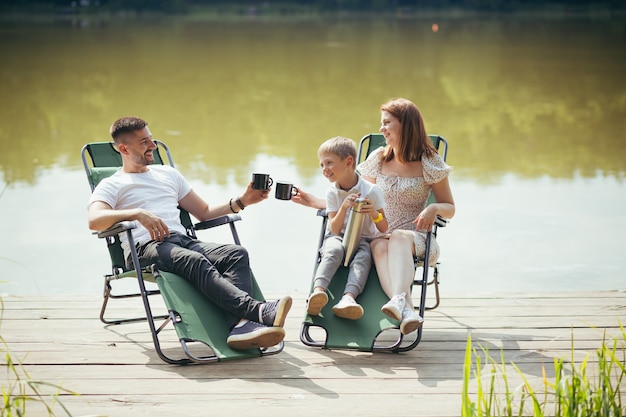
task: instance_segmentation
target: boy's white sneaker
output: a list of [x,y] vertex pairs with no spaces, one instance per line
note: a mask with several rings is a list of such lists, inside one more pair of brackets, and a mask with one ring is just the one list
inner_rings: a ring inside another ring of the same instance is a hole
[[364,313],[364,309],[350,296],[344,295],[340,301],[332,308],[334,314],[339,317],[351,320],[356,320],[362,317]]
[[324,292],[320,292],[316,291],[309,295],[307,302],[307,314],[316,316],[320,314],[323,307],[327,304],[328,300],[328,295]]

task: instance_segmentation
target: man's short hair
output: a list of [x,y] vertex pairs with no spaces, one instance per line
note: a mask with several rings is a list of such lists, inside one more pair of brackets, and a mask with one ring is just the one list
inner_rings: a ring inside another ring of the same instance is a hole
[[110,133],[115,143],[121,142],[124,135],[142,129],[148,125],[146,121],[140,118],[136,117],[129,116],[127,117],[123,117],[115,121],[112,125],[110,129]]

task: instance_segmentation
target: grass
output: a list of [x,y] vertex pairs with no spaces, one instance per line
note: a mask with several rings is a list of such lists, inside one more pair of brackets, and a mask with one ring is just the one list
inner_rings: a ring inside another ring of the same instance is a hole
[[[554,380],[547,380],[545,365],[542,369],[543,373],[542,383],[533,385],[516,364],[510,363],[516,374],[511,377],[507,375],[507,365],[502,350],[498,361],[491,357],[485,348],[472,348],[471,335],[468,339],[465,356],[462,398],[462,417],[520,416],[591,417],[617,417],[626,416],[626,405],[622,404],[621,384],[626,374],[626,331],[620,323],[621,338],[616,338],[607,343],[605,336],[602,345],[596,352],[597,365],[588,354],[581,363],[577,364],[574,359],[574,342],[572,337],[572,355],[568,366],[565,359],[554,358]],[[473,376],[477,384],[475,401],[470,397],[470,382]],[[521,378],[522,383],[512,389],[511,382],[513,376]]]

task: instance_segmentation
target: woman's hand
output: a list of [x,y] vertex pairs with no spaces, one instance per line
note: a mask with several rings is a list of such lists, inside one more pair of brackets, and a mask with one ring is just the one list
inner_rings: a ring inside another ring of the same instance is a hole
[[424,209],[412,223],[416,225],[416,230],[421,231],[431,231],[435,222],[437,214],[437,208],[433,205],[429,205]]

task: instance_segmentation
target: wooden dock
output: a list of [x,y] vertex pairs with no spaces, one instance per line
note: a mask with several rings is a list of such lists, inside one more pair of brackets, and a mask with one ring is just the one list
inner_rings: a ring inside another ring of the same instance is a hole
[[[464,361],[467,338],[470,333],[474,346],[487,348],[496,359],[503,351],[506,362],[514,362],[529,379],[540,384],[544,365],[548,378],[553,377],[553,357],[572,359],[572,341],[575,361],[579,361],[589,354],[591,364],[596,360],[595,352],[604,338],[621,337],[620,322],[626,322],[626,292],[549,293],[447,294],[444,289],[442,304],[437,310],[427,312],[422,342],[413,350],[398,354],[316,349],[305,346],[299,340],[300,323],[304,316],[305,294],[293,294],[294,305],[286,324],[287,337],[285,349],[278,355],[205,365],[176,366],[164,363],[155,355],[146,322],[106,326],[98,320],[100,298],[96,295],[40,296],[5,296],[0,332],[14,361],[20,361],[31,379],[56,384],[81,395],[62,395],[61,400],[73,416],[263,416],[460,416]],[[118,305],[130,315],[143,311],[139,300]],[[3,356],[2,388],[15,382]],[[27,407],[31,416],[47,415],[35,403]],[[519,381],[511,367],[509,380]],[[58,416],[65,415],[57,404],[54,409]]]

